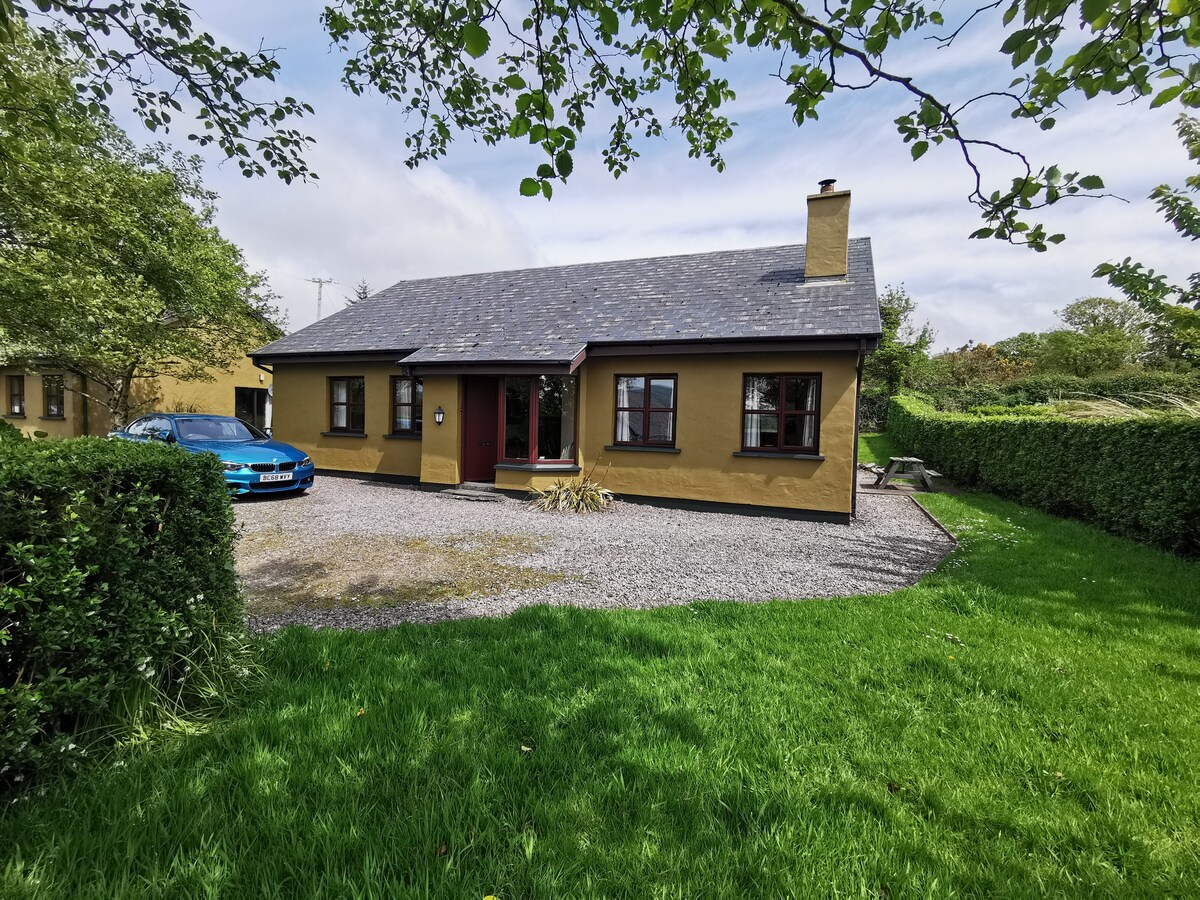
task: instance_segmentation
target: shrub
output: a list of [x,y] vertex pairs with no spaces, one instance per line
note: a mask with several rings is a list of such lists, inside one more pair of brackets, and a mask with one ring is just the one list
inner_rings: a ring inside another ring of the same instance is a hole
[[24,436],[20,430],[7,421],[0,420],[0,441],[13,440],[21,440]]
[[935,395],[937,408],[950,411],[964,411],[974,407],[1002,405],[1012,405],[1002,387],[994,385],[978,385],[974,386],[957,386],[940,389]]
[[76,764],[83,735],[213,701],[218,681],[243,662],[242,610],[232,563],[232,512],[218,459],[165,446],[85,438],[60,442],[0,441],[0,785],[21,781],[38,770],[56,770]]
[[869,387],[862,390],[859,397],[858,413],[859,429],[864,432],[875,432],[882,431],[885,425],[888,406],[890,402],[891,396],[884,387]]
[[1200,551],[1200,419],[1165,412],[1119,419],[1071,418],[1060,416],[978,416],[938,412],[928,403],[910,396],[895,397],[889,411],[888,433],[900,445],[950,477],[1052,512],[1088,520],[1110,531],[1195,556]]
[[613,493],[587,477],[570,481],[557,481],[550,488],[536,492],[532,502],[535,508],[545,511],[567,511],[584,513],[604,510],[610,507],[614,497]]

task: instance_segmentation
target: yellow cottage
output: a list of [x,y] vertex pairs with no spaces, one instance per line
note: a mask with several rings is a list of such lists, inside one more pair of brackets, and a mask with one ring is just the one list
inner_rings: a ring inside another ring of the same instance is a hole
[[323,474],[352,474],[433,486],[485,483],[499,490],[525,492],[586,472],[625,499],[848,522],[855,506],[857,405],[862,359],[877,346],[881,331],[869,239],[848,238],[850,194],[828,181],[808,201],[808,242],[802,245],[545,268],[403,282],[250,354],[274,379],[274,435],[311,455]]
[[[96,388],[80,376],[51,367],[35,367],[31,370],[17,367],[0,367],[0,387],[4,392],[4,419],[31,436],[62,438],[107,434],[112,425],[108,408],[92,396]],[[211,381],[182,380],[166,375],[138,380],[136,406],[139,413],[181,411],[236,416],[261,428],[271,426],[271,377],[247,358],[237,360],[228,370],[210,369]]]

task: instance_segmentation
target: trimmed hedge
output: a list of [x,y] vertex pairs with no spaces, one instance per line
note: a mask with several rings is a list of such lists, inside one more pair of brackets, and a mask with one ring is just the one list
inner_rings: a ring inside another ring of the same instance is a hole
[[1108,375],[1089,378],[1066,375],[1045,375],[1031,376],[1002,385],[949,386],[937,389],[932,395],[938,410],[959,412],[978,407],[1041,405],[1059,399],[1081,399],[1078,395],[1121,399],[1133,394],[1164,394],[1200,398],[1200,374],[1150,371],[1118,375]]
[[175,710],[211,696],[214,674],[230,666],[243,647],[242,608],[232,563],[233,515],[219,461],[212,455],[194,455],[169,446],[85,438],[58,442],[0,441],[0,786],[22,781],[37,770],[62,770],[78,763],[82,731],[131,722],[150,711]]
[[1166,413],[1145,417],[1114,419],[1083,419],[1049,416],[981,416],[939,412],[919,397],[897,396],[889,409],[888,432],[900,446],[950,477],[1055,513],[1083,519],[1112,532],[1190,555],[1200,555],[1200,420]]

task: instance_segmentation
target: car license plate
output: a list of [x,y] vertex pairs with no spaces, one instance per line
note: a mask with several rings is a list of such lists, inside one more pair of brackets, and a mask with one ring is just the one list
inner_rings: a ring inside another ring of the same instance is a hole
[[274,473],[270,474],[264,474],[260,475],[259,480],[260,483],[271,482],[277,482],[290,481],[292,477],[291,473]]

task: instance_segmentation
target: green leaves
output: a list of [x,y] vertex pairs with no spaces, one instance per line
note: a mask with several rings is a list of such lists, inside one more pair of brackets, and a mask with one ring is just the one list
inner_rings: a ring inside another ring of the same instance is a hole
[[[352,93],[377,92],[394,101],[411,124],[404,140],[410,166],[441,157],[462,133],[491,146],[512,139],[538,146],[545,158],[530,166],[539,195],[573,172],[574,135],[584,133],[598,106],[608,110],[602,160],[617,177],[638,158],[640,144],[671,129],[684,136],[690,156],[723,170],[723,148],[736,129],[725,110],[736,94],[727,76],[740,67],[720,65],[752,47],[777,55],[792,119],[799,125],[819,118],[829,96],[887,84],[910,93],[913,109],[896,119],[897,132],[916,161],[936,145],[952,142],[975,182],[969,199],[981,212],[984,234],[1041,249],[1059,239],[1025,218],[1027,212],[1100,187],[1097,181],[1053,180],[1015,144],[1006,145],[988,125],[1006,113],[1018,123],[1048,131],[1072,94],[1088,99],[1104,93],[1127,99],[1146,98],[1152,107],[1200,108],[1200,66],[1193,57],[1200,30],[1188,0],[1113,5],[1102,0],[1007,0],[990,44],[1017,72],[996,82],[932,87],[919,74],[893,69],[890,48],[901,39],[935,48],[969,39],[996,20],[970,14],[993,8],[981,2],[945,26],[940,5],[920,0],[900,4],[850,0],[846,4],[653,2],[649,0],[557,0],[512,10],[497,0],[447,0],[439,3],[350,0],[326,8],[321,19],[334,44],[347,55],[341,79]],[[245,53],[218,45],[176,0],[116,0],[102,5],[54,0],[15,0],[18,14],[38,6],[63,28],[35,31],[40,48],[63,42],[90,67],[79,86],[86,101],[106,110],[115,80],[125,79],[147,129],[167,130],[181,111],[180,92],[199,108],[196,143],[217,145],[251,177],[274,169],[285,181],[315,177],[302,160],[309,139],[287,125],[312,109],[292,98],[259,101],[251,87],[274,81],[280,65],[269,52]],[[994,175],[1015,161],[1023,172],[1023,186],[997,189]],[[150,61],[151,79],[129,73],[129,45],[137,58]],[[669,116],[659,117],[654,104],[671,103]],[[558,122],[572,129],[568,142]]]
[[530,197],[537,196],[540,191],[539,183],[535,178],[525,177],[520,184],[520,192],[522,196]]
[[597,10],[597,15],[600,29],[605,35],[614,36],[618,33],[619,27],[619,18],[617,12],[608,6],[603,6]]
[[10,77],[0,81],[0,107],[18,93],[36,114],[23,117],[19,129],[0,138],[0,290],[11,302],[0,303],[0,333],[19,337],[22,346],[5,348],[26,358],[44,358],[91,379],[95,401],[112,403],[119,416],[129,413],[128,381],[172,368],[183,377],[203,376],[208,366],[224,366],[275,336],[271,293],[263,278],[248,271],[241,253],[213,227],[212,194],[203,189],[198,160],[160,150],[137,152],[113,121],[78,104],[71,86],[61,78],[62,63],[25,44],[3,55]]
[[487,30],[480,24],[473,22],[467,22],[462,29],[462,35],[464,47],[469,55],[478,60],[487,53],[490,43],[490,36]]
[[41,770],[57,776],[74,768],[81,754],[73,752],[80,728],[92,724],[143,726],[167,710],[172,718],[204,696],[202,692],[244,662],[241,634],[243,609],[232,566],[233,516],[219,462],[210,454],[189,454],[164,446],[87,438],[70,441],[0,441],[0,635],[19,637],[0,653],[0,721],[0,787]]

